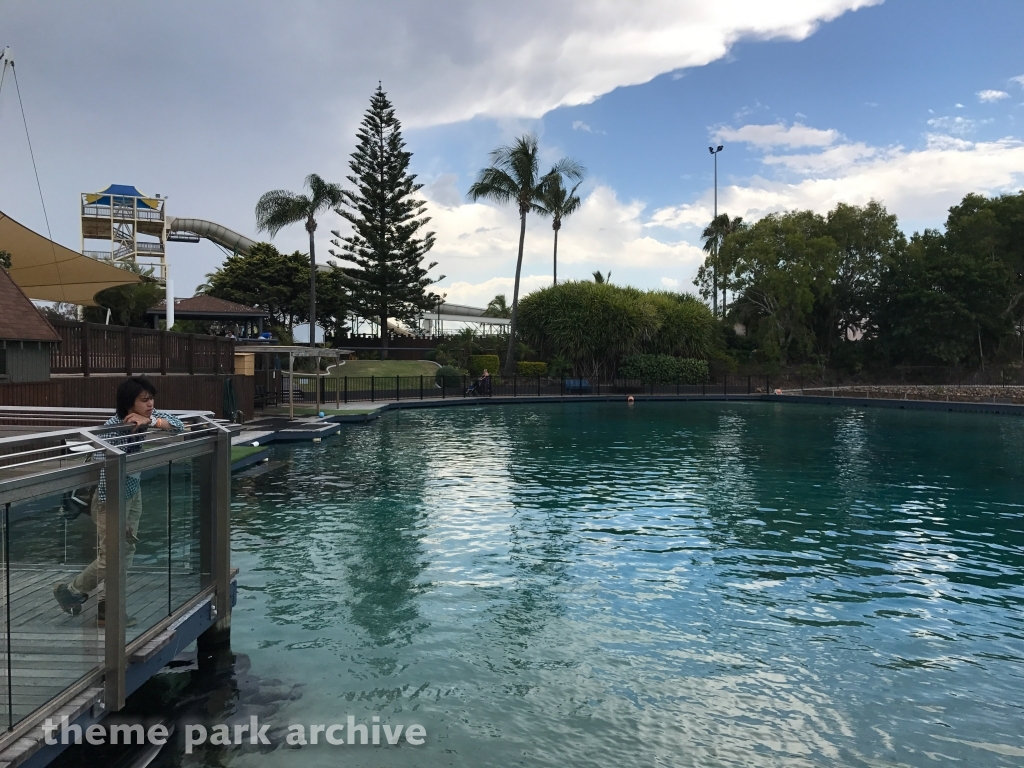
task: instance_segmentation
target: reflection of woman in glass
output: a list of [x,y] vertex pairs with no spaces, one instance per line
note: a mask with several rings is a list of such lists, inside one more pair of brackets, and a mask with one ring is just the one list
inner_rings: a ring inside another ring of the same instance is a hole
[[[179,433],[186,429],[181,421],[167,413],[154,410],[155,388],[145,377],[129,378],[119,386],[116,395],[116,415],[107,420],[103,426],[130,426],[130,432],[120,430],[103,437],[111,444],[127,453],[140,451],[144,432],[150,428]],[[58,583],[53,590],[55,597],[63,610],[71,615],[78,615],[91,592],[95,590],[104,577],[106,561],[106,475],[102,470],[99,482],[92,499],[90,512],[96,526],[98,539],[97,556],[70,584]],[[131,567],[135,552],[142,509],[140,476],[136,474],[125,477],[124,492],[126,503],[126,537],[125,568]],[[101,622],[105,620],[105,601],[101,596],[98,606],[98,617]],[[134,623],[129,616],[128,626]]]

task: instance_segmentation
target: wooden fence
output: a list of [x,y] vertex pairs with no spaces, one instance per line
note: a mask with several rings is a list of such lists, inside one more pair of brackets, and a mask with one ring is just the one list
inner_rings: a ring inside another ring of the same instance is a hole
[[61,338],[61,344],[53,346],[51,356],[51,374],[80,374],[87,377],[92,374],[121,373],[130,376],[140,373],[159,374],[234,374],[234,340],[230,338],[69,321],[50,321]]
[[[254,377],[241,375],[197,375],[192,376],[172,375],[154,375],[148,377],[157,390],[156,407],[162,410],[200,410],[211,411],[218,417],[231,418],[223,411],[225,380],[231,380],[234,388],[237,409],[242,411],[247,419],[252,418],[254,403]],[[42,382],[0,384],[0,405],[51,407],[108,408],[113,413],[116,389],[124,379],[119,376],[106,376],[82,377],[53,378]]]

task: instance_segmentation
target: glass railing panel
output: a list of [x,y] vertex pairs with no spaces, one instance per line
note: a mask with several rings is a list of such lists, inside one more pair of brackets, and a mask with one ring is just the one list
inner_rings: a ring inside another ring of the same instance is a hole
[[188,601],[210,583],[209,566],[204,569],[200,543],[203,530],[203,510],[209,508],[209,489],[212,484],[212,454],[173,462],[171,466],[170,481],[170,609],[175,610]]
[[102,580],[103,568],[96,520],[103,520],[95,484],[64,493],[53,493],[6,505],[3,512],[6,589],[5,621],[9,616],[8,630],[10,687],[6,692],[6,727],[11,727],[48,700],[104,663],[104,634],[97,617],[97,590]]
[[126,549],[125,553],[126,591],[126,641],[130,641],[169,615],[170,607],[170,588],[169,565],[170,560],[169,477],[169,463],[127,477],[128,491],[136,491],[126,501]]

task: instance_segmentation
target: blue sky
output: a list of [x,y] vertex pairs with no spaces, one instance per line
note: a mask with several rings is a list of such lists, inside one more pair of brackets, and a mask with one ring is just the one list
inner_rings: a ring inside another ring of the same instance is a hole
[[[793,207],[827,210],[837,203],[879,199],[898,215],[906,231],[941,225],[947,208],[969,191],[992,194],[1024,187],[1024,149],[1019,122],[1024,111],[1024,55],[1019,43],[1024,3],[993,0],[970,4],[948,0],[819,0],[619,3],[525,2],[514,19],[494,5],[455,0],[426,5],[401,2],[299,4],[291,15],[278,4],[171,2],[160,7],[118,2],[54,15],[55,3],[10,0],[0,7],[0,42],[14,47],[55,240],[77,247],[76,194],[123,182],[170,196],[171,215],[203,217],[255,236],[252,209],[261,192],[274,187],[298,189],[309,171],[342,181],[357,122],[379,78],[397,106],[438,234],[434,256],[450,299],[477,304],[511,288],[517,231],[514,212],[465,202],[465,192],[490,149],[528,130],[539,134],[547,162],[568,154],[589,168],[583,209],[565,224],[560,241],[560,277],[586,277],[595,269],[612,270],[614,282],[688,290],[700,259],[698,233],[710,214],[712,167],[707,144],[724,143],[719,160],[719,209],[750,218]],[[41,231],[43,222],[11,88],[5,86],[0,103],[0,210]],[[170,257],[178,295],[186,295],[223,256],[206,243],[176,246]],[[531,220],[523,276],[526,291],[550,282],[550,226]],[[300,227],[277,236],[279,247],[303,248],[303,232]],[[322,222],[317,252],[325,253],[339,217]],[[102,61],[117,77],[101,76]]]

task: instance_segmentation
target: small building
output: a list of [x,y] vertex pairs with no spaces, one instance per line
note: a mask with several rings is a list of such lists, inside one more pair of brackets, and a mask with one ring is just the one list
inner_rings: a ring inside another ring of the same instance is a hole
[[[206,323],[216,323],[225,331],[231,331],[238,338],[256,338],[264,331],[264,322],[270,315],[263,310],[243,305],[211,296],[199,295],[190,298],[174,299],[174,319],[198,321]],[[165,319],[167,314],[166,301],[161,301],[146,312],[151,321],[156,329],[160,319]]]
[[51,325],[5,270],[0,267],[0,381],[13,383],[43,381],[50,380],[51,353],[55,345],[60,343],[60,337]]

